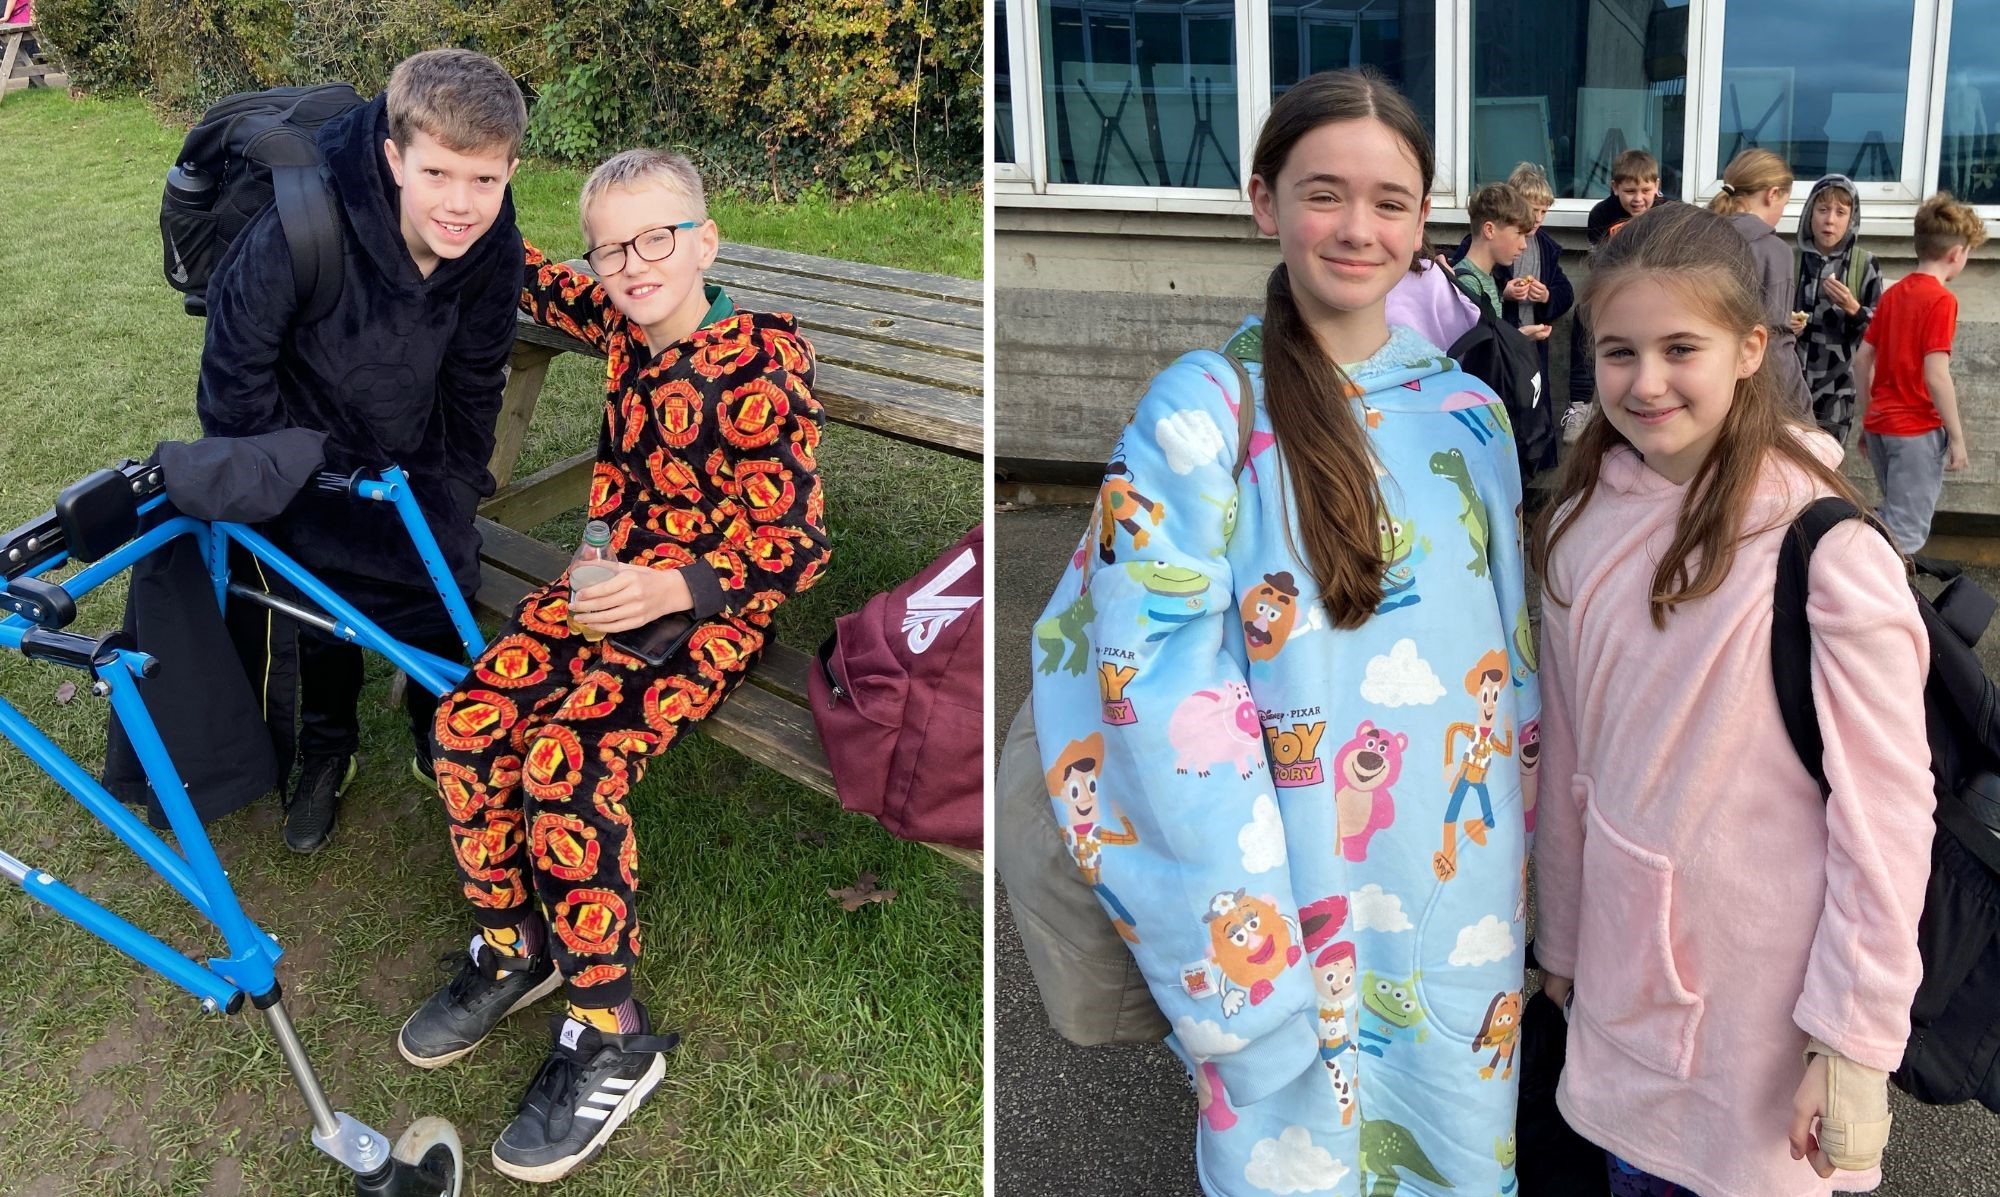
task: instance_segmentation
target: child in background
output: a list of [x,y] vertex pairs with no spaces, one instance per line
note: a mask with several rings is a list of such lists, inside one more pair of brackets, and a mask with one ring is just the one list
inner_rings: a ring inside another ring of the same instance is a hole
[[1504,319],[1505,313],[1500,289],[1494,271],[1509,266],[1523,253],[1529,241],[1529,231],[1536,223],[1526,200],[1506,182],[1485,185],[1473,193],[1467,208],[1471,231],[1454,267],[1455,278],[1497,319]]
[[1797,277],[1793,303],[1808,316],[1797,337],[1802,369],[1811,398],[1814,422],[1845,446],[1857,398],[1851,364],[1884,290],[1879,263],[1856,243],[1861,219],[1856,185],[1844,175],[1831,174],[1818,180],[1809,194],[1797,233]]
[[1949,366],[1958,306],[1947,285],[1963,270],[1970,253],[1987,239],[1984,224],[1971,207],[1942,192],[1925,201],[1914,220],[1919,268],[1884,292],[1853,364],[1863,430],[1862,445],[1884,495],[1878,514],[1904,553],[1918,553],[1927,538],[1945,473],[1964,470],[1968,463],[1968,452]]
[[1830,793],[1825,798],[1792,749],[1771,681],[1771,610],[1777,557],[1791,521],[1818,496],[1855,497],[1837,469],[1839,447],[1796,415],[1778,391],[1759,275],[1727,220],[1679,204],[1640,216],[1598,253],[1581,299],[1595,338],[1600,419],[1590,421],[1535,544],[1546,591],[1541,662],[1548,694],[1541,731],[1542,800],[1537,811],[1537,953],[1552,1000],[1572,1001],[1558,1104],[1575,1130],[1606,1150],[1612,1192],[1631,1196],[1808,1197],[1875,1188],[1888,1131],[1887,1074],[1901,1061],[1920,970],[1916,934],[1930,865],[1932,781],[1923,751],[1926,639],[1895,548],[1860,519],[1837,526],[1810,559],[1812,664]]
[[[1660,195],[1660,173],[1657,160],[1645,150],[1631,149],[1618,154],[1612,165],[1612,193],[1597,203],[1587,216],[1586,237],[1593,248],[1605,241],[1628,221],[1659,203],[1674,201]],[[1594,386],[1594,362],[1590,351],[1588,331],[1580,320],[1572,330],[1568,409],[1563,416],[1564,443],[1573,443],[1580,437],[1587,419]]]
[[[1276,99],[1251,159],[1253,216],[1284,258],[1270,276],[1263,320],[1248,318],[1225,349],[1248,374],[1210,350],[1186,354],[1153,381],[1113,453],[1098,513],[1044,615],[1082,621],[1091,667],[1038,673],[1032,707],[1053,801],[1080,868],[1105,889],[1197,1090],[1199,1182],[1208,1194],[1247,1197],[1314,1191],[1361,1192],[1421,1176],[1468,1193],[1500,1191],[1504,1172],[1493,1148],[1513,1131],[1517,1081],[1465,1047],[1490,1011],[1519,1005],[1526,775],[1519,746],[1532,741],[1537,705],[1517,518],[1522,490],[1504,406],[1433,344],[1384,318],[1385,301],[1419,256],[1433,170],[1428,138],[1412,107],[1379,74],[1367,69],[1313,74]],[[1104,679],[1123,685],[1131,717],[1106,717]],[[1349,894],[1373,896],[1366,917],[1349,918]]]
[[1710,202],[1709,209],[1727,217],[1749,245],[1758,270],[1771,339],[1770,366],[1780,386],[1780,395],[1803,418],[1811,418],[1812,404],[1799,361],[1795,335],[1805,327],[1806,314],[1793,308],[1795,268],[1791,254],[1774,232],[1787,204],[1794,177],[1784,160],[1770,150],[1751,147],[1738,153],[1725,168],[1720,191]]

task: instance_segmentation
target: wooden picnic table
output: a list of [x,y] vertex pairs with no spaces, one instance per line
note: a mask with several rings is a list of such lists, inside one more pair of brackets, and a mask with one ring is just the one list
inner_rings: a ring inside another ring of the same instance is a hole
[[[815,393],[830,419],[929,449],[976,459],[983,454],[983,286],[976,281],[741,245],[724,245],[707,279],[722,285],[742,309],[792,312],[816,351]],[[481,607],[505,617],[528,590],[561,574],[570,553],[529,536],[528,530],[584,504],[596,454],[594,445],[517,481],[512,475],[551,361],[565,351],[603,357],[589,344],[521,317],[491,467],[500,489],[482,505],[478,523],[483,537]],[[807,670],[816,666],[811,653],[772,642],[746,684],[698,726],[704,733],[828,796],[838,796],[805,699]],[[974,869],[983,869],[983,853],[934,843],[936,850]]]
[[[23,68],[20,78],[14,76],[22,41],[34,32],[32,22],[0,22],[0,101],[11,91],[27,88],[39,80],[42,85],[54,87],[67,87],[69,77],[36,60],[20,63]],[[0,11],[10,7],[6,0],[0,0]]]

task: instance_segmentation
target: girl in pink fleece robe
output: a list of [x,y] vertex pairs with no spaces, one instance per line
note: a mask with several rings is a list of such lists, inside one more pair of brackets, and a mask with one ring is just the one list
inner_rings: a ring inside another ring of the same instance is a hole
[[1856,520],[1834,528],[1811,558],[1812,671],[1831,795],[1825,800],[1790,746],[1771,682],[1771,625],[1777,553],[1786,527],[1815,497],[1854,494],[1835,470],[1840,447],[1787,411],[1771,371],[1758,282],[1738,236],[1720,216],[1675,204],[1643,214],[1598,252],[1582,301],[1595,337],[1598,407],[1576,449],[1539,547],[1545,584],[1541,795],[1537,846],[1537,950],[1551,998],[1569,1001],[1568,1053],[1557,1101],[1570,1124],[1609,1153],[1614,1192],[1722,1197],[1810,1197],[1875,1188],[1886,1125],[1886,1075],[1901,1060],[1920,971],[1916,935],[1930,859],[1932,795],[1922,697],[1928,647],[1897,553],[1876,529]]

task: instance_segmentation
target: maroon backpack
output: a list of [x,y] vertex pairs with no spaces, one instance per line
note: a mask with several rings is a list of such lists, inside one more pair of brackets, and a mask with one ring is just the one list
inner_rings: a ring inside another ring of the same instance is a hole
[[983,525],[975,528],[913,578],[836,621],[835,631],[819,649],[819,668],[808,672],[808,689],[813,714],[843,807],[872,816],[898,837],[976,849],[983,847],[984,640],[983,635]]

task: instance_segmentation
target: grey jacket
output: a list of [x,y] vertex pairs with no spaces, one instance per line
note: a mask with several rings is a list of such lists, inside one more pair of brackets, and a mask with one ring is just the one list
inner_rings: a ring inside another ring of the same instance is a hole
[[1789,399],[1795,412],[1806,420],[1812,420],[1811,400],[1799,360],[1795,336],[1789,325],[1794,290],[1795,268],[1791,250],[1762,218],[1748,212],[1734,216],[1731,223],[1749,244],[1761,281],[1767,320],[1771,334],[1765,357],[1766,367],[1772,370],[1779,381],[1781,393]]

